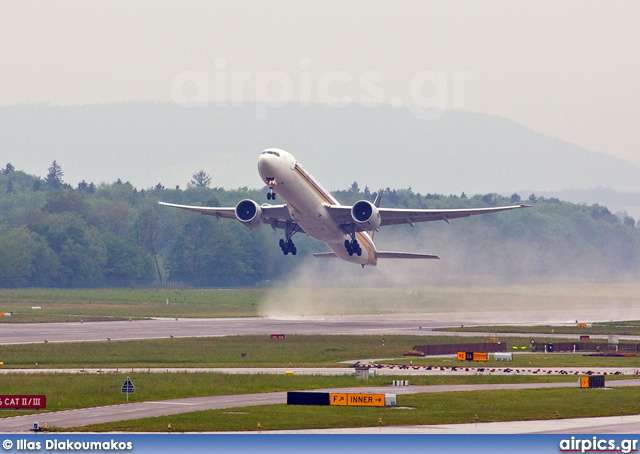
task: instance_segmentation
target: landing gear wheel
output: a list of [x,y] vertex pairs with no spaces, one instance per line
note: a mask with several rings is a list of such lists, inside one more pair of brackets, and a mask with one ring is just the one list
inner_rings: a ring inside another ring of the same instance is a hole
[[286,240],[284,239],[280,239],[279,242],[280,247],[284,254],[284,255],[288,255],[288,253],[292,253],[290,254],[295,255],[297,254],[297,249],[295,245],[291,239]]
[[344,245],[346,250],[349,254],[349,256],[351,256],[353,255],[353,251],[350,244],[349,240],[345,240]]
[[344,243],[345,248],[349,254],[349,256],[353,256],[353,254],[358,254],[356,255],[361,256],[362,252],[362,250],[359,245],[356,238],[354,238],[350,241],[346,239]]
[[[294,243],[291,238],[295,234],[303,230],[291,221],[287,221],[285,228],[285,238],[279,240],[279,244],[281,249],[285,255],[289,254],[296,255],[297,253],[297,249]],[[275,199],[275,194],[276,193],[272,194],[273,199]]]

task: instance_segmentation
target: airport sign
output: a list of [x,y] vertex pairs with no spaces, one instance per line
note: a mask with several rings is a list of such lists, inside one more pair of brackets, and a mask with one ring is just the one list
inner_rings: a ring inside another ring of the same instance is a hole
[[130,394],[135,393],[135,388],[131,381],[129,377],[127,377],[123,385],[122,384],[121,392],[124,393]]
[[488,359],[488,353],[484,352],[478,353],[480,352],[474,352],[473,355],[473,361],[487,361]]
[[131,381],[129,377],[127,377],[124,383],[121,388],[121,393],[125,394],[126,392],[127,398],[127,402],[128,400],[129,394],[131,394],[135,393],[135,388]]
[[348,403],[348,394],[346,393],[331,393],[330,396],[330,405],[342,406],[346,406]]
[[46,408],[46,396],[42,395],[0,395],[0,409],[39,409]]
[[458,352],[457,355],[457,359],[463,361],[487,361],[488,359],[488,353],[484,352]]
[[349,406],[377,406],[381,407],[385,406],[385,394],[341,393],[331,393],[330,400],[330,404],[340,406],[344,405]]

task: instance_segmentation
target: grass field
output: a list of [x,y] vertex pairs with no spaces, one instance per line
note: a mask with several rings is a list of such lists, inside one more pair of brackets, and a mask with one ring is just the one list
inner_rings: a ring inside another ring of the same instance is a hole
[[[379,417],[384,425],[392,426],[459,423],[473,423],[477,413],[479,422],[548,419],[557,419],[556,410],[561,418],[570,418],[640,413],[640,388],[598,389],[580,389],[576,388],[485,391],[475,391],[402,395],[397,396],[398,408],[318,407],[277,405],[206,411],[80,427],[71,430],[98,432],[105,431],[121,431],[166,432],[169,422],[174,431],[246,431],[379,426]],[[259,421],[261,428],[256,427]]]
[[[289,335],[283,340],[274,340],[265,335],[199,338],[185,338],[108,342],[51,343],[43,344],[0,345],[0,361],[4,361],[4,367],[19,368],[32,368],[37,364],[40,368],[124,367],[268,367],[343,366],[340,361],[401,356],[415,345],[424,343],[426,339],[420,336],[385,336],[385,346],[381,347],[380,336],[347,336],[343,335],[323,336]],[[455,341],[455,337],[444,335],[427,339],[432,343],[446,343]]]
[[[2,289],[0,293],[0,312],[12,312],[11,317],[0,317],[0,323],[35,322],[125,320],[131,318],[136,319],[154,317],[233,317],[256,316],[259,302],[264,296],[265,289],[203,290],[138,290],[116,289],[75,289],[71,290],[53,289],[28,289],[10,290]],[[41,309],[31,309],[37,306]]]
[[[583,335],[627,335],[640,336],[640,321],[617,321],[615,322],[598,322],[592,323],[590,327],[581,328],[577,326],[555,326],[549,325],[531,326],[526,328],[526,332],[538,334],[560,334]],[[501,325],[499,326],[485,326],[463,327],[441,329],[438,331],[449,332],[476,332],[499,333],[511,333],[523,331],[523,326],[515,326]]]
[[[397,358],[385,362],[396,364],[433,365],[461,365],[466,363],[453,358],[402,357],[416,345],[428,343],[433,344],[456,343],[462,341],[454,336],[413,336],[385,335],[385,347],[381,345],[380,336],[362,335],[288,335],[285,340],[274,340],[265,335],[199,338],[184,338],[107,342],[94,342],[0,345],[0,361],[4,362],[4,368],[51,368],[63,368],[102,367],[106,368],[159,367],[344,367],[343,361],[355,362],[362,359]],[[485,365],[509,367],[542,366],[550,367],[563,366],[607,367],[632,367],[640,362],[638,358],[585,357],[580,355],[558,353],[550,354],[516,354],[512,363],[496,362],[491,358]],[[509,350],[512,345],[522,345],[524,338],[501,338]],[[486,338],[464,338],[462,342],[485,342]]]
[[486,311],[543,310],[574,307],[584,309],[605,307],[622,310],[628,307],[636,307],[640,298],[640,284],[521,285],[517,286],[430,286],[411,288],[334,288],[307,286],[300,286],[253,289],[173,290],[79,289],[75,290],[41,289],[0,290],[0,313],[11,312],[12,317],[0,317],[0,323],[99,320],[158,317],[231,317],[256,316],[267,314],[346,314],[407,312],[476,311],[479,307]]

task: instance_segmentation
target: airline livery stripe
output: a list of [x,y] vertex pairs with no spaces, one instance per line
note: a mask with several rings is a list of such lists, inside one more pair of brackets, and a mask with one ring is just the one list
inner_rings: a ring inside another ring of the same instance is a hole
[[364,246],[367,251],[369,259],[368,258],[368,263],[375,265],[377,262],[374,250],[374,246],[368,236],[358,232],[356,236],[361,244],[364,244]]
[[302,179],[322,198],[325,203],[332,205],[336,205],[338,203],[334,199],[323,190],[300,168],[298,164],[295,165],[295,170]]

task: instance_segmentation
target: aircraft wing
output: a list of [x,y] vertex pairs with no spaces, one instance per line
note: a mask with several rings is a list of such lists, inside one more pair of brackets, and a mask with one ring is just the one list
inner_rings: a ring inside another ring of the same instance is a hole
[[[287,222],[292,220],[290,214],[285,204],[277,205],[271,205],[265,204],[261,206],[263,221],[275,228],[280,228],[284,229]],[[236,219],[235,207],[211,207],[199,206],[183,205],[161,202],[156,202],[160,205],[183,209],[196,212],[207,215],[214,216],[218,218]]]
[[[413,223],[442,220],[448,222],[452,219],[482,214],[486,214],[528,207],[531,205],[520,205],[484,208],[464,209],[410,209],[378,208],[381,218],[381,226],[404,224],[409,224],[413,226]],[[326,207],[333,220],[340,225],[350,225],[355,223],[351,215],[351,206],[333,205]]]
[[451,219],[466,217],[476,215],[493,213],[528,207],[528,205],[516,205],[514,206],[492,207],[486,208],[464,209],[455,209],[433,210],[428,209],[420,210],[403,209],[379,208],[381,219],[381,226],[403,224],[408,224],[412,225],[418,222],[422,222],[443,220],[447,222]]
[[235,211],[235,207],[215,207],[197,206],[183,205],[161,202],[156,202],[160,205],[183,209],[217,217],[221,218],[236,219]]

